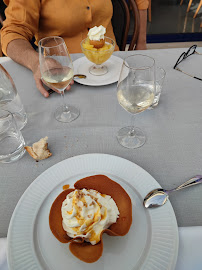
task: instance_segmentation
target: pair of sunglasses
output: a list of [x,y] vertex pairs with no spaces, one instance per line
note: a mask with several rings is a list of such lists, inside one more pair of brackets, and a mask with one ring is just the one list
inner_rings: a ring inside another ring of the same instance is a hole
[[180,63],[188,57],[194,54],[197,54],[202,55],[202,54],[201,54],[197,52],[196,51],[197,45],[193,45],[186,51],[188,52],[183,52],[178,59],[176,63],[173,68],[191,77],[202,81],[202,79],[198,77],[192,75],[183,71],[178,67],[177,67],[179,63]]

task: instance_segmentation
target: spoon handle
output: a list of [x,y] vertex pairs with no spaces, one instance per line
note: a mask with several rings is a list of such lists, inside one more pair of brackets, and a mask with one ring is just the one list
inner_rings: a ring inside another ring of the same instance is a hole
[[76,74],[75,73],[74,78],[86,78],[86,75],[80,74]]
[[175,191],[191,186],[196,185],[202,183],[202,175],[197,175],[193,177],[181,185],[176,188],[172,190],[169,191]]

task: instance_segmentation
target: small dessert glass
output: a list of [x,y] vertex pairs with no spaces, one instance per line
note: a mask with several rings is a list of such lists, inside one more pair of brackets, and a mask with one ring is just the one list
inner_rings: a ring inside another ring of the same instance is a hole
[[112,39],[108,37],[105,37],[105,45],[101,48],[97,49],[92,46],[89,42],[89,38],[84,39],[81,43],[81,48],[83,53],[84,53],[88,60],[95,64],[90,67],[89,72],[93,75],[99,76],[102,75],[106,74],[108,71],[108,69],[106,65],[101,65],[104,63],[110,58],[114,50],[115,46],[115,41]]

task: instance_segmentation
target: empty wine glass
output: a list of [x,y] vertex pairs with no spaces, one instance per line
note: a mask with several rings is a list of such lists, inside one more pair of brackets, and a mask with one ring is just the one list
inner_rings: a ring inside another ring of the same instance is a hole
[[48,37],[44,38],[39,41],[39,56],[41,75],[42,79],[46,85],[50,87],[59,91],[61,95],[63,101],[63,105],[57,108],[55,112],[55,117],[57,121],[64,122],[70,122],[76,119],[79,115],[79,110],[73,106],[67,105],[65,104],[64,95],[64,91],[69,84],[72,80],[74,75],[73,66],[71,58],[64,41],[61,37],[54,36],[52,37]]
[[[123,63],[121,72],[117,87],[117,96],[119,104],[127,111],[133,115],[141,112],[147,109],[152,103],[154,99],[155,91],[155,63],[154,59],[150,57],[145,55],[132,55],[125,58]],[[146,141],[146,137],[140,129],[133,126],[129,126],[123,128],[118,131],[117,138],[121,145],[127,148],[137,148],[143,145]]]

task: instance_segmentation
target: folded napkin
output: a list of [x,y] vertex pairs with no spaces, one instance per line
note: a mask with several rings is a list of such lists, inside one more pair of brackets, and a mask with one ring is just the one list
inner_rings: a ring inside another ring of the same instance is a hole
[[5,238],[0,238],[0,270],[8,270],[7,259],[6,255],[7,245],[7,239]]
[[179,227],[179,246],[178,257],[177,261],[176,268],[175,270],[202,270],[202,256],[201,252],[202,248],[202,226],[195,226],[191,227]]
[[[178,258],[175,270],[202,270],[202,257],[201,253],[202,247],[202,226],[195,226],[193,227],[180,227],[179,230],[179,249]],[[7,242],[6,238],[1,238],[0,241],[0,270],[8,270],[7,260],[6,255],[6,250]]]

